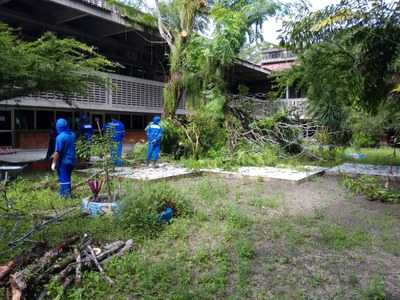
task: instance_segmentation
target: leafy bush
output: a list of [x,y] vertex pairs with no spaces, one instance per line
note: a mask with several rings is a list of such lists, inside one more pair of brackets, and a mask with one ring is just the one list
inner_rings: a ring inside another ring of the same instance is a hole
[[190,215],[193,211],[191,203],[181,192],[164,182],[159,183],[147,183],[141,187],[139,189],[126,194],[121,205],[122,216],[119,220],[121,227],[127,230],[133,235],[137,237],[148,237],[156,234],[159,229],[160,224],[156,221],[158,220],[157,209],[161,206],[167,205],[174,209],[174,216],[185,216]]
[[162,121],[161,124],[163,128],[163,137],[161,143],[161,148],[163,152],[167,154],[172,155],[174,159],[178,159],[182,157],[186,157],[190,151],[190,146],[184,143],[186,139],[185,135],[181,128],[182,125],[180,121],[176,119],[167,118],[167,119]]
[[355,132],[353,135],[353,140],[352,138],[351,146],[358,150],[362,147],[371,147],[375,145],[376,143],[376,139],[372,138],[374,137],[366,133],[360,132]]
[[141,140],[141,141],[135,144],[133,150],[128,151],[126,154],[126,158],[132,160],[134,160],[140,162],[144,162],[146,159],[148,144],[143,140]]

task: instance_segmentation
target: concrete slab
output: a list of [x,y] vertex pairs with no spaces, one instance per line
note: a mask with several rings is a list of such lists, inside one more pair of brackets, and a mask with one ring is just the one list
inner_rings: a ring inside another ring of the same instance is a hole
[[233,172],[229,171],[225,171],[217,169],[209,170],[202,170],[207,173],[230,178],[246,178],[255,180],[270,181],[286,181],[291,184],[299,184],[315,176],[322,175],[326,169],[321,167],[305,166],[302,171],[288,168],[259,167],[241,167]]
[[344,172],[350,176],[367,175],[377,176],[382,177],[386,177],[391,170],[391,177],[400,179],[400,166],[393,166],[392,168],[389,166],[377,165],[355,164],[346,163],[327,170],[325,173],[329,175],[336,175],[340,172]]
[[0,155],[0,163],[3,164],[9,163],[13,164],[17,164],[33,162],[35,161],[42,160],[46,157],[47,149],[13,149],[17,153]]
[[[158,168],[154,169],[150,167],[135,168],[129,167],[116,167],[115,170],[110,173],[111,176],[113,176],[131,179],[138,180],[155,180],[173,178],[192,174],[196,173],[188,169],[177,166],[170,164],[159,164]],[[76,170],[80,172],[85,172],[94,173],[101,172],[101,169],[97,168],[90,168],[88,169]]]
[[[114,176],[138,180],[153,180],[173,178],[192,175],[198,173],[206,173],[211,175],[227,177],[228,178],[244,178],[267,181],[277,180],[281,181],[283,180],[293,184],[298,184],[310,178],[310,177],[323,174],[326,168],[312,167],[304,167],[304,171],[299,171],[291,169],[266,167],[242,167],[235,171],[225,171],[218,169],[205,169],[198,171],[189,170],[180,166],[169,164],[159,164],[157,169],[142,167],[144,168],[117,167],[110,175]],[[90,169],[78,170],[81,172],[88,172],[93,173],[102,171],[100,169],[92,168]]]

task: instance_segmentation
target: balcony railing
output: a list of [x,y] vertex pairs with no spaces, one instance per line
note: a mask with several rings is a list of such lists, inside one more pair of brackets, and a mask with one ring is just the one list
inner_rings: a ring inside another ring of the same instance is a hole
[[291,110],[293,114],[297,114],[301,120],[305,118],[305,114],[307,103],[307,98],[294,98],[292,99],[283,99],[276,102],[261,100],[254,100],[254,110],[257,118],[260,118],[272,116],[275,112],[275,111],[283,106],[287,109]]
[[[24,105],[29,106],[31,105],[45,107],[51,106],[58,107],[69,107],[65,102],[67,99],[72,105],[82,109],[94,109],[105,110],[128,111],[149,112],[156,113],[161,112],[164,100],[163,93],[164,82],[150,80],[113,74],[106,74],[110,81],[119,88],[112,90],[105,89],[105,86],[93,83],[90,84],[88,95],[73,94],[67,98],[61,94],[49,93],[40,93],[23,99]],[[184,113],[185,103],[184,98],[178,106],[178,113]],[[14,104],[13,101],[7,101],[3,104]]]

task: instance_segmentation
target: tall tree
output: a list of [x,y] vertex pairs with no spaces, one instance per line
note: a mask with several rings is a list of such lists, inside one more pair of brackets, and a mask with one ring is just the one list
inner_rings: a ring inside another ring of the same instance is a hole
[[326,8],[316,12],[311,12],[304,10],[294,20],[285,22],[283,34],[281,35],[283,44],[296,50],[300,54],[299,63],[302,72],[296,71],[303,79],[309,90],[308,97],[311,102],[329,98],[330,103],[339,103],[350,104],[375,114],[380,104],[389,98],[398,97],[393,91],[398,83],[399,74],[400,34],[400,1],[368,0],[342,0],[340,4],[327,6]]
[[96,53],[94,48],[72,39],[57,39],[52,33],[47,33],[37,40],[32,42],[25,42],[18,38],[13,29],[0,22],[0,55],[1,59],[0,68],[0,101],[29,95],[40,92],[52,92],[67,95],[74,93],[86,94],[88,91],[88,84],[91,82],[106,84],[109,82],[104,77],[100,76],[100,71],[106,71],[110,72],[116,65],[108,60],[104,57]]
[[[165,40],[169,46],[170,78],[164,89],[164,95],[163,118],[174,115],[182,98],[184,92],[201,92],[194,87],[205,87],[209,81],[214,84],[223,81],[226,69],[233,63],[235,57],[239,52],[245,41],[246,35],[252,40],[260,37],[262,24],[270,16],[274,15],[284,6],[273,0],[244,0],[236,1],[218,0],[207,3],[202,0],[180,0],[162,1],[156,0],[154,9],[148,10],[156,21],[160,34]],[[108,0],[110,4],[118,4],[123,7],[129,12],[127,8],[138,7],[133,5],[131,1]],[[140,21],[149,21],[148,15],[144,14],[140,17],[135,9],[130,15]],[[207,26],[211,29],[208,33],[209,37],[205,39],[198,36]],[[212,80],[204,80],[205,76],[210,79],[211,73],[218,76],[212,76]],[[200,56],[201,60],[194,58],[195,53]],[[189,78],[204,79],[196,82]]]

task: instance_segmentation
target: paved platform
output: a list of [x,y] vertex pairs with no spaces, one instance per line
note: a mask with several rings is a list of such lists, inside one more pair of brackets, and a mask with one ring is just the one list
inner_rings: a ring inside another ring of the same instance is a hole
[[329,169],[324,172],[329,175],[336,175],[340,172],[344,172],[350,176],[367,175],[382,177],[386,177],[389,173],[392,178],[396,178],[400,180],[400,167],[396,166],[390,167],[391,166],[374,165],[358,164],[347,163],[340,165],[330,169]]
[[17,152],[12,154],[8,154],[0,155],[0,164],[7,164],[5,163],[14,164],[23,164],[40,160],[42,160],[46,157],[47,151],[47,149],[34,149],[36,150],[28,149],[12,149]]
[[309,166],[305,166],[298,170],[287,168],[261,167],[241,167],[234,171],[226,171],[218,169],[204,170],[203,171],[209,174],[213,174],[218,176],[222,176],[230,178],[245,178],[264,181],[286,181],[292,184],[299,184],[315,176],[323,175],[326,169],[327,168]]
[[[385,178],[390,171],[391,178],[400,182],[400,167],[382,166],[359,164],[346,163],[329,169],[316,167],[304,167],[298,170],[287,168],[257,167],[241,167],[234,171],[226,171],[219,169],[205,169],[195,172],[177,165],[169,164],[159,164],[159,169],[145,168],[136,168],[126,167],[116,168],[112,176],[117,176],[139,180],[154,180],[178,177],[181,176],[188,176],[197,172],[207,173],[211,175],[228,177],[233,178],[244,178],[267,181],[287,181],[293,184],[298,184],[312,177],[325,174],[330,175],[336,175],[340,172],[346,172],[349,176],[370,175]],[[13,154],[0,155],[0,166],[15,164],[24,165],[28,163],[44,159],[47,149],[28,150],[18,149],[13,149],[17,152]],[[101,171],[98,169],[87,169],[78,171],[82,172],[96,172]]]
[[[270,181],[286,181],[292,184],[298,184],[308,179],[313,176],[322,175],[326,168],[312,167],[303,167],[302,171],[285,168],[259,167],[243,167],[233,171],[226,171],[219,169],[204,169],[197,171],[190,170],[173,164],[159,164],[157,169],[143,167],[141,168],[117,167],[110,175],[137,180],[153,180],[166,179],[185,176],[202,173],[229,178],[246,178],[255,180]],[[95,168],[90,168],[88,169],[78,170],[82,172],[96,173],[101,171],[101,169]]]

